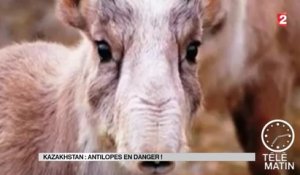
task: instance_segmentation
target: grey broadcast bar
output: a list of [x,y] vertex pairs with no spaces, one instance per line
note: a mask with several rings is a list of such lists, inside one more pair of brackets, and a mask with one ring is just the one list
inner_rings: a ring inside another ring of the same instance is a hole
[[39,153],[39,161],[255,161],[255,153]]
[[255,161],[255,153],[178,153],[180,154],[174,153],[164,153],[162,159],[165,161],[209,161]]

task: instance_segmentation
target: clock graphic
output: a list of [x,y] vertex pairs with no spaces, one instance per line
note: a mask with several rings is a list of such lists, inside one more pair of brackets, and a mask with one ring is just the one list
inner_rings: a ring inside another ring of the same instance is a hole
[[264,145],[267,149],[273,152],[281,152],[285,151],[291,147],[294,141],[295,136],[294,131],[291,125],[287,122],[283,120],[277,119],[269,122],[264,126],[262,131],[261,134],[261,138]]

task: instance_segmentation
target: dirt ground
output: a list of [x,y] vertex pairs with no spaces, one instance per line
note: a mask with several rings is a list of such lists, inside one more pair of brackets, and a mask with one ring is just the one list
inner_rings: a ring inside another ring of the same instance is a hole
[[[50,41],[59,42],[70,45],[78,41],[79,37],[78,33],[73,29],[62,24],[56,19],[54,15],[53,0],[0,0],[0,47],[17,42],[40,40],[39,39]],[[192,152],[242,152],[235,135],[235,130],[229,116],[225,114],[219,115],[213,115],[205,113],[201,113],[197,118],[192,129],[191,141]],[[245,162],[193,162],[191,163],[187,163],[178,168],[178,175],[248,175],[247,166]],[[293,154],[294,159],[300,166],[300,138],[298,134],[300,131],[300,92],[298,95],[294,95],[293,105],[290,108],[287,119],[291,123],[295,129],[296,136],[295,143],[291,151]]]

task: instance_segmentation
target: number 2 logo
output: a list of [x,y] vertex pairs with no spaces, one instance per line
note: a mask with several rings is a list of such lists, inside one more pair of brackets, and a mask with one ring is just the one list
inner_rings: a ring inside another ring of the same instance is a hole
[[277,16],[277,21],[279,26],[287,26],[287,13],[279,13]]

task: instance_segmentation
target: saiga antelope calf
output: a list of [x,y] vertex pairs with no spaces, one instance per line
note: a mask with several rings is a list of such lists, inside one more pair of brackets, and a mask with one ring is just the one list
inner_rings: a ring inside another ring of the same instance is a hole
[[108,151],[137,153],[146,152],[182,152],[187,151],[187,132],[189,128],[189,124],[199,104],[200,90],[196,75],[196,55],[202,39],[201,0],[166,0],[162,1],[144,0],[58,0],[58,14],[63,21],[80,30],[84,39],[77,47],[68,48],[58,44],[41,42],[20,44],[4,48],[0,51],[0,173],[6,175],[72,175],[76,174],[93,175],[150,174],[166,174],[174,168],[175,162],[152,163],[138,162],[105,163],[45,162],[37,162],[37,153],[42,152],[99,152]]

